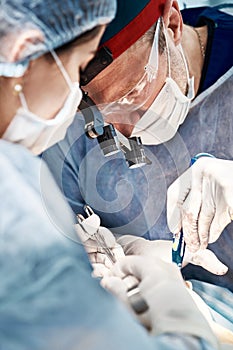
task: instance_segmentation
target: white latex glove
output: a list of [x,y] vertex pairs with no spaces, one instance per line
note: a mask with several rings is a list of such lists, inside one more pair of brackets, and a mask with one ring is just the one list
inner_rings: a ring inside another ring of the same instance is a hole
[[231,221],[233,217],[233,162],[214,158],[203,157],[199,159],[187,170],[169,187],[167,195],[167,219],[170,230],[174,233],[178,233],[182,227],[186,244],[189,251],[194,252],[205,249],[209,243],[215,242],[219,237],[223,230]]
[[93,267],[93,277],[102,277],[110,273],[109,269],[113,263],[106,254],[105,250],[98,240],[96,235],[97,229],[99,234],[104,240],[104,247],[110,250],[111,254],[114,256],[114,260],[118,260],[118,258],[124,256],[123,250],[116,240],[114,236],[109,229],[104,227],[100,226],[100,220],[99,216],[93,213],[93,214],[82,221],[81,225],[79,224],[75,225],[76,230],[78,235],[83,243]]
[[139,286],[140,292],[142,296],[146,301],[149,307],[148,311],[139,316],[140,320],[144,325],[152,334],[179,333],[187,334],[206,339],[217,347],[215,338],[212,333],[208,324],[195,304],[186,288],[179,270],[175,264],[167,263],[159,259],[136,256],[128,256],[120,259],[111,270],[114,277],[105,277],[102,281],[102,285],[116,295],[126,301],[126,289],[124,286],[124,280],[120,279],[127,275],[133,275],[140,281]]
[[208,244],[216,241],[219,237],[223,230],[231,221],[233,217],[233,161],[222,160],[214,158],[203,157],[199,159],[172,184],[168,189],[167,206],[167,214],[169,227],[173,233],[178,233],[182,226],[186,243],[190,251],[196,251],[200,248],[206,248]]
[[[126,235],[121,237],[116,241],[123,247],[125,255],[139,255],[151,257],[159,258],[167,262],[171,262],[172,258],[172,241],[164,240],[157,240],[151,241],[140,237],[136,237],[131,235]],[[212,273],[219,275],[223,275],[227,272],[228,268],[217,259],[213,252],[207,249],[198,251],[194,253],[189,252],[187,248],[186,249],[183,262],[183,267],[189,263],[201,266],[205,269]]]
[[[89,259],[92,264],[93,268],[93,273],[92,273],[94,277],[103,277],[110,274],[110,268],[112,267],[113,263],[108,257],[103,249],[101,248],[96,240],[90,239],[84,244],[86,250],[88,253]],[[115,238],[111,231],[104,227],[100,227],[100,231],[105,238],[106,245],[111,251],[116,261],[121,257],[125,256],[124,252],[121,246],[117,243]]]

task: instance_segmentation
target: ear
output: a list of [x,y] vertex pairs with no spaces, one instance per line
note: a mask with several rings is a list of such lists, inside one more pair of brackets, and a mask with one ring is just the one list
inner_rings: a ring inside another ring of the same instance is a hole
[[8,58],[10,62],[15,62],[20,60],[24,58],[27,54],[27,52],[30,46],[35,44],[39,42],[43,42],[44,38],[42,32],[36,29],[28,29],[25,31],[20,32],[22,33],[17,34],[17,37],[13,38],[12,42],[13,42]]
[[171,35],[175,45],[178,45],[181,41],[182,34],[183,28],[183,21],[181,13],[179,9],[179,6],[177,1],[173,1],[169,0],[165,3],[164,9],[163,18],[165,25],[165,26],[168,30],[169,34]]

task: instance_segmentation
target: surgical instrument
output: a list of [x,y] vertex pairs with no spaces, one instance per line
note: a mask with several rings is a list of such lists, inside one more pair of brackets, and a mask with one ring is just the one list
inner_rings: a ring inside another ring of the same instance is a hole
[[[98,215],[94,213],[91,207],[86,205],[84,209],[87,215],[87,219],[84,218],[83,215],[78,214],[77,216],[78,222],[84,233],[88,236],[96,241],[100,248],[101,248],[112,263],[112,264],[116,263],[117,259],[111,249],[107,246],[104,235],[101,233],[100,226],[100,219]],[[125,283],[127,287],[127,296],[130,304],[132,308],[136,314],[141,314],[148,310],[148,305],[146,301],[142,297],[140,293],[139,285],[139,281],[134,276],[130,275],[125,275],[122,279]],[[95,228],[93,225],[92,227],[86,224],[88,218],[93,218],[92,224],[95,220]]]

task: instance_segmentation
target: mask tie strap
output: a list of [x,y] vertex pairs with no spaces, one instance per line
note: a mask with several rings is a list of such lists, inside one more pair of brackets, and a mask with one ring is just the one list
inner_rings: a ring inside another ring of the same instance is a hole
[[167,34],[165,26],[163,19],[162,18],[162,23],[163,29],[165,40],[166,46],[167,56],[168,72],[168,77],[171,78],[171,67],[170,56],[170,52],[168,42]]
[[[179,44],[180,53],[182,57],[184,63],[188,85],[188,94],[187,96],[191,101],[194,97],[194,80],[193,76],[191,79],[189,76],[189,72],[187,63],[182,46],[183,45]],[[168,77],[171,78],[171,68],[170,53],[167,36],[167,34],[163,20],[162,21],[163,27],[166,45],[167,54],[168,58],[167,57],[168,65]]]
[[64,78],[70,89],[71,91],[72,89],[72,85],[73,85],[71,80],[61,61],[60,59],[54,50],[51,50],[50,52],[54,59],[60,71]]
[[20,100],[21,106],[25,109],[29,111],[28,105],[26,101],[26,99],[23,92],[23,86],[19,83],[17,83],[14,87],[14,94],[18,96]]
[[179,47],[180,51],[184,64],[186,72],[187,78],[188,81],[189,79],[189,72],[187,63],[184,53],[183,49],[181,44],[179,44]]
[[[194,80],[193,76],[191,79],[189,76],[189,72],[187,63],[182,46],[183,45],[179,44],[180,53],[182,57],[184,63],[186,74],[189,90],[188,97],[189,99],[193,99],[194,95]],[[168,77],[171,78],[171,69],[170,52],[168,42],[167,35],[165,27],[163,20],[162,19],[163,28],[165,37],[166,47],[168,59]],[[190,89],[191,86],[191,91]]]
[[21,104],[23,108],[29,111],[28,105],[26,101],[26,99],[23,92],[21,92],[23,91],[19,92],[19,97]]
[[[180,51],[184,64],[186,72],[187,78],[187,84],[189,89],[187,90],[189,90],[188,95],[189,98],[192,99],[194,98],[194,77],[190,78],[189,75],[189,71],[187,61],[184,53],[183,48],[181,44],[179,44],[179,47]],[[191,86],[191,90],[190,92],[190,88]]]
[[157,22],[155,31],[152,45],[148,62],[145,68],[147,75],[149,83],[150,82],[154,79],[156,78],[158,70],[159,58],[159,38],[161,21],[161,17],[160,17]]

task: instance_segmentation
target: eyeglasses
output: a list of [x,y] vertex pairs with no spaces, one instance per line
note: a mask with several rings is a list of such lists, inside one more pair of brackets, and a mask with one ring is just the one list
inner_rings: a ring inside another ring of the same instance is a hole
[[107,119],[108,115],[123,113],[129,113],[139,109],[147,102],[153,93],[154,87],[153,83],[157,76],[159,60],[159,39],[161,18],[160,17],[157,23],[150,54],[149,59],[144,72],[141,78],[137,84],[121,98],[113,102],[108,103],[104,104],[98,105],[104,117]]

